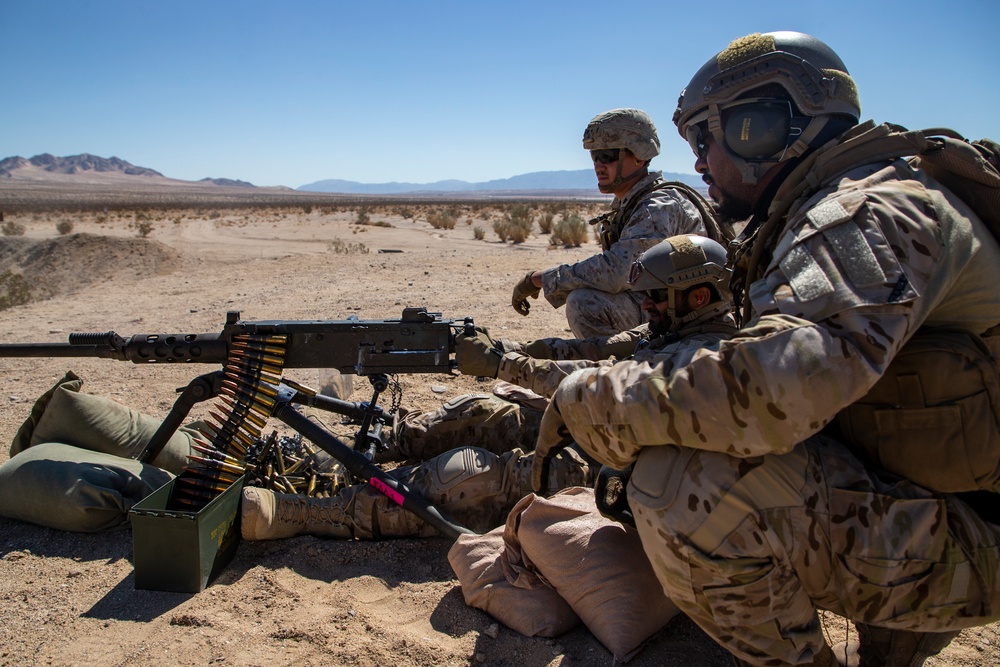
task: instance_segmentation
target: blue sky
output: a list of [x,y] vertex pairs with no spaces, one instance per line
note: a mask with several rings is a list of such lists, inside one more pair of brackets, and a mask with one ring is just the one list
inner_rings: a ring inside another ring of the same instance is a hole
[[953,1],[723,2],[649,2],[425,0],[304,1],[0,0],[0,27],[3,49],[0,157],[89,153],[122,159],[183,180],[220,177],[295,187],[330,177],[365,182],[482,181],[536,171],[590,168],[580,142],[585,123],[595,114],[614,107],[645,108],[657,124],[663,148],[654,168],[693,174],[692,155],[669,122],[678,94],[696,70],[732,39],[756,31],[797,30],[819,36],[840,54],[859,85],[864,117],[912,127],[950,126],[971,138],[1000,138],[1000,4],[994,0]]

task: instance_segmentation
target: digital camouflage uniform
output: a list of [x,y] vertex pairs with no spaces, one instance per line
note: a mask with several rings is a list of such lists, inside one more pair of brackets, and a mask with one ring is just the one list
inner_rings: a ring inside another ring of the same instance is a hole
[[[400,467],[388,472],[461,524],[480,533],[500,525],[517,502],[531,491],[532,454],[523,452],[535,446],[542,410],[489,395],[472,395],[449,401],[438,410],[415,417],[408,415],[396,426],[396,438],[409,458],[429,457],[422,463]],[[611,351],[634,348],[636,359],[651,363],[712,345],[735,332],[735,325],[721,302],[715,309],[708,309],[700,318],[668,336],[650,337],[647,325],[614,336],[584,340],[545,339],[531,344],[533,352],[545,348],[552,359],[537,359],[516,351],[506,352],[501,362],[498,377],[548,397],[562,379],[579,368],[613,365],[615,360],[599,358]],[[321,520],[329,526],[328,537],[370,539],[435,535],[437,531],[366,483],[344,488],[336,497],[322,501],[327,511]],[[569,447],[551,463],[549,487],[592,486],[598,469]],[[519,348],[516,344],[505,342],[506,347]]]
[[[696,207],[683,195],[671,188],[656,190],[648,194],[636,205],[628,219],[622,222],[620,236],[610,248],[574,264],[557,266],[542,271],[542,287],[545,298],[555,307],[566,305],[568,323],[574,336],[581,339],[599,336],[607,336],[636,327],[645,320],[641,307],[642,298],[628,290],[627,280],[632,263],[646,250],[665,238],[686,233],[706,235],[706,228]],[[614,212],[630,208],[633,199],[657,180],[662,180],[660,172],[651,172],[630,189],[623,199],[614,198],[611,206]]]
[[[981,222],[962,202],[903,160],[863,165],[825,181],[826,189],[793,207],[748,291],[753,315],[739,335],[715,348],[696,350],[687,363],[677,358],[658,364],[627,362],[578,371],[562,382],[553,397],[576,442],[598,461],[619,469],[636,462],[627,493],[644,546],[667,595],[718,641],[753,664],[807,664],[826,646],[816,609],[827,609],[862,623],[900,630],[943,633],[1000,619],[1000,526],[986,522],[956,495],[933,492],[868,465],[825,429],[844,408],[867,393],[905,342],[922,326],[952,326],[980,334],[1000,323],[1000,248]],[[775,202],[805,176],[794,171],[777,192]],[[874,126],[868,123],[844,135],[853,141]]]

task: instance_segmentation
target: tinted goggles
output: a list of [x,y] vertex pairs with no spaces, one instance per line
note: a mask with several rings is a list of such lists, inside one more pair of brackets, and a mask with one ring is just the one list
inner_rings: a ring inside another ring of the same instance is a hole
[[616,148],[614,149],[608,149],[594,150],[590,151],[593,162],[604,164],[610,164],[618,161],[620,157],[620,149]]
[[704,156],[707,146],[705,138],[707,127],[705,123],[698,123],[688,127],[686,131],[686,137],[691,148],[697,158],[700,159]]

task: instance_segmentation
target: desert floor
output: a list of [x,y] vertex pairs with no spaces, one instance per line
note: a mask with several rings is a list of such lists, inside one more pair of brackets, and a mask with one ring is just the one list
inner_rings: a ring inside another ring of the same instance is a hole
[[[491,229],[501,207],[463,208],[453,229],[434,229],[427,221],[427,209],[409,211],[390,205],[370,208],[368,225],[359,225],[352,206],[132,212],[7,214],[7,220],[25,224],[25,235],[0,239],[0,272],[13,266],[41,299],[0,311],[0,342],[63,342],[69,332],[172,333],[220,331],[228,311],[239,310],[247,320],[293,319],[398,318],[405,306],[422,306],[456,320],[469,316],[498,336],[519,340],[568,335],[563,314],[539,300],[528,317],[516,316],[509,304],[511,288],[527,271],[584,258],[597,250],[592,240],[574,249],[550,247],[547,236],[536,233],[520,244],[501,243]],[[583,626],[555,639],[527,638],[501,626],[483,612],[467,607],[446,558],[450,543],[446,538],[347,543],[308,537],[268,542],[241,542],[233,560],[208,588],[197,595],[135,590],[130,532],[76,535],[0,518],[0,665],[398,665],[483,665],[521,667],[613,664],[612,656]],[[0,441],[9,442],[37,397],[71,368],[85,379],[84,391],[113,398],[146,413],[163,417],[173,403],[176,389],[210,368],[174,365],[139,366],[105,359],[0,359]],[[681,665],[703,667],[730,665],[729,656],[682,616],[672,621],[630,664],[638,666]],[[401,375],[404,407],[427,410],[463,393],[488,391],[490,386],[459,375]],[[998,625],[968,630],[930,665],[1000,665]],[[316,387],[320,371],[287,371],[288,378]],[[355,379],[353,401],[371,396],[366,382]],[[843,619],[827,618],[832,640],[844,633]],[[60,236],[55,227],[60,220],[72,222],[72,233]],[[145,239],[136,234],[140,222],[149,222]],[[581,206],[585,219],[602,206]],[[473,238],[476,226],[486,230],[483,241]]]

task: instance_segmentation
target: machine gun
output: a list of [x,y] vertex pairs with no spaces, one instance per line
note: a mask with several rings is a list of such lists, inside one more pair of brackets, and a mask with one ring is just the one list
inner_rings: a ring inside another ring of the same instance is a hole
[[[405,308],[399,320],[359,320],[355,315],[345,320],[306,320],[244,321],[236,311],[229,312],[222,333],[138,334],[125,338],[115,333],[70,333],[68,343],[0,344],[0,357],[98,357],[144,364],[155,363],[221,363],[224,369],[199,376],[182,389],[172,408],[138,459],[146,463],[155,459],[196,403],[218,397],[225,402],[204,434],[213,449],[194,473],[190,493],[211,498],[198,480],[208,479],[214,492],[235,473],[230,462],[243,458],[268,417],[274,416],[339,461],[352,476],[366,482],[452,539],[470,531],[448,518],[419,495],[385,473],[370,458],[380,442],[379,430],[391,417],[378,405],[379,395],[389,387],[388,375],[400,373],[451,373],[454,368],[455,335],[461,330],[470,333],[474,328],[472,317],[459,321],[445,319],[422,308]],[[282,376],[283,368],[331,368],[346,374],[366,375],[374,388],[371,401],[358,403],[325,396]],[[358,427],[353,448],[302,414],[294,404],[310,406],[341,414]]]

